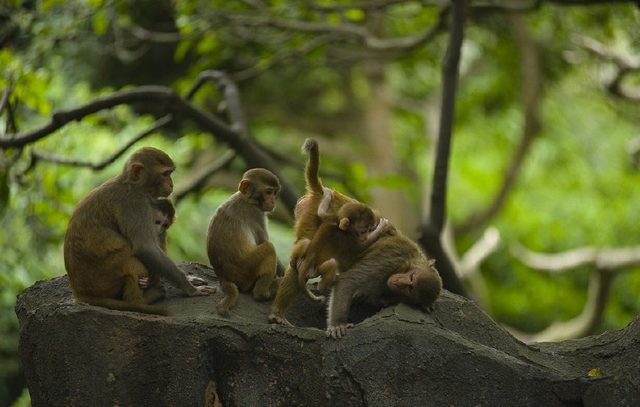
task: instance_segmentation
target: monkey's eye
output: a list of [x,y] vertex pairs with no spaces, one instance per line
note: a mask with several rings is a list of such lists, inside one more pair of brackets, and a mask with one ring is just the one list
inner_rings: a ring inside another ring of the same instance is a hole
[[160,220],[156,220],[155,223],[156,225],[160,225],[162,222]]
[[162,173],[162,175],[165,177],[170,177],[173,171],[171,170],[167,170]]

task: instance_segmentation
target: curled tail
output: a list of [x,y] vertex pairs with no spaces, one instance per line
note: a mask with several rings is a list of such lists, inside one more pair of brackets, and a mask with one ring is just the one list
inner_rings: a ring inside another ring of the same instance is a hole
[[307,138],[302,146],[302,150],[308,154],[308,159],[305,168],[305,178],[307,191],[322,194],[323,192],[323,187],[319,175],[319,150],[317,141],[311,138]]

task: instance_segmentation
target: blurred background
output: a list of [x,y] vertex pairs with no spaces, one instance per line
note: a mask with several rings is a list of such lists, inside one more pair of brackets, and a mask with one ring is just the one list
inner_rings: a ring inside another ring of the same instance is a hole
[[[174,259],[208,263],[205,247],[206,226],[218,204],[234,191],[244,169],[263,163],[232,149],[219,129],[203,126],[170,98],[145,96],[144,90],[169,90],[176,97],[225,123],[237,140],[251,140],[298,195],[304,192],[302,143],[307,136],[319,140],[323,183],[376,207],[408,236],[417,239],[428,217],[443,90],[442,70],[449,38],[451,2],[440,0],[313,1],[207,0],[0,0],[0,405],[30,405],[17,354],[19,329],[14,311],[17,294],[37,281],[63,275],[62,241],[70,214],[83,195],[121,170],[124,159],[135,148],[146,145],[162,148],[174,158],[178,220],[169,232],[169,255]],[[469,297],[523,341],[562,340],[622,328],[638,314],[640,286],[640,129],[640,10],[630,1],[481,1],[469,2],[462,48],[446,197],[447,221],[442,240]],[[291,216],[284,202],[271,218],[269,230],[284,263],[293,241]],[[136,101],[102,106],[99,101],[140,91]],[[71,110],[88,106],[93,114]]]

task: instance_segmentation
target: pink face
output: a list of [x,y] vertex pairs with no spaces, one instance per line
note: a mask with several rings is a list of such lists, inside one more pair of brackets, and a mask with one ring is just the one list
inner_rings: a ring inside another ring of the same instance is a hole
[[164,167],[161,172],[160,175],[159,189],[158,193],[160,197],[164,197],[168,196],[172,193],[173,189],[173,183],[171,175],[174,170],[174,167]]
[[262,192],[261,206],[261,210],[265,212],[270,212],[274,210],[276,206],[276,202],[278,195],[279,191],[277,188],[269,187],[265,187]]
[[157,229],[157,233],[159,234],[170,227],[171,226],[171,222],[167,214],[155,208],[154,213],[154,222]]
[[391,275],[387,280],[387,284],[390,290],[395,294],[400,295],[406,298],[415,298],[414,290],[417,284],[418,280],[418,273],[414,270],[404,273],[400,273]]

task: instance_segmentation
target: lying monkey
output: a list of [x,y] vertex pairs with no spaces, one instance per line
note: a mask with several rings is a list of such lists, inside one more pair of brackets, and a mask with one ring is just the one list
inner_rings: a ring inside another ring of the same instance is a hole
[[353,266],[338,276],[330,294],[327,310],[327,336],[334,338],[341,338],[353,324],[348,323],[348,316],[352,302],[362,302],[379,308],[401,302],[421,309],[429,313],[442,288],[442,280],[434,266],[436,260],[428,259],[416,243],[393,228],[393,233],[383,234],[370,246]]

